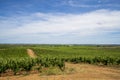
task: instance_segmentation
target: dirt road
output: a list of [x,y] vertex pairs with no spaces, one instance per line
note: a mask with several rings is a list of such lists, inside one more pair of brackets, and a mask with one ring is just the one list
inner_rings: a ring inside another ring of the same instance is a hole
[[28,49],[27,50],[28,55],[32,58],[36,58],[37,57],[35,53],[32,51],[34,50]]

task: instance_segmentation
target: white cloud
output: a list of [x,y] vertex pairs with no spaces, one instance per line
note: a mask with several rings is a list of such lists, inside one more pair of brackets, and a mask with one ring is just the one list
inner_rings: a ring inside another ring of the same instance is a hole
[[93,5],[85,4],[81,4],[80,2],[72,0],[70,0],[65,4],[68,5],[69,5],[73,7],[84,7],[82,8],[87,7],[85,8],[94,7],[98,7],[102,5]]
[[[109,3],[103,4],[102,5],[102,1],[104,3],[105,1],[106,0],[100,1],[102,0],[95,0],[97,1],[93,0],[89,1],[91,0],[80,0],[82,1],[74,0],[67,0],[69,1],[63,3],[66,5],[68,5],[74,7],[88,8],[92,7],[93,8],[102,7],[106,7],[104,6],[109,7],[120,7],[120,5],[115,3],[113,4]],[[97,3],[95,4],[88,4],[88,2],[93,2],[92,1]]]
[[96,11],[90,12],[82,14],[63,14],[57,13],[59,14],[36,13],[33,14],[28,16],[14,16],[3,19],[0,20],[0,26],[1,24],[0,31],[0,38],[8,36],[28,35],[34,34],[35,35],[45,34],[43,35],[45,36],[50,35],[55,36],[59,36],[68,34],[69,35],[85,36],[96,35],[103,34],[107,34],[111,32],[116,30],[120,30],[120,11],[101,10],[98,10]]

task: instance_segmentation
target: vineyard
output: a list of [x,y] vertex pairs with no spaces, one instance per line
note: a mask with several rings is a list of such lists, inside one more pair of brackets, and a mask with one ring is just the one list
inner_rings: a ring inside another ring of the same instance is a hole
[[[106,45],[102,46],[98,45],[100,46],[95,45],[89,46],[71,45],[2,45],[1,43],[0,48],[0,75],[4,74],[5,73],[10,72],[10,71],[14,73],[14,75],[15,75],[23,71],[24,71],[27,73],[28,73],[33,70],[37,71],[41,73],[42,73],[42,69],[51,68],[51,67],[56,68],[57,68],[63,72],[64,72],[65,68],[65,62],[72,63],[84,63],[97,65],[102,66],[100,65],[111,66],[120,66],[120,46],[104,46]],[[28,55],[26,50],[29,49],[33,50],[37,57],[36,58],[32,58]]]

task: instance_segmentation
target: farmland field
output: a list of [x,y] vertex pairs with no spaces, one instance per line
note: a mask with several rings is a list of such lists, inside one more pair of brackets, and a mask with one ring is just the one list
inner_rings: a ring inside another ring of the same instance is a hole
[[[1,78],[3,76],[15,75],[28,74],[32,72],[30,71],[34,71],[36,73],[40,73],[44,75],[61,74],[67,74],[66,71],[67,70],[66,65],[68,64],[69,66],[72,62],[73,65],[80,64],[89,64],[101,66],[112,67],[117,69],[117,71],[119,71],[120,63],[120,46],[110,45],[9,45],[1,44],[0,47],[0,74]],[[35,56],[36,56],[35,58],[31,57],[27,54],[27,51],[28,49],[34,52]],[[72,72],[70,73],[74,72],[74,68],[69,70]],[[45,69],[50,70],[49,72],[45,72]],[[55,72],[51,71],[51,70],[55,69]],[[7,74],[7,73],[11,73],[12,74]]]

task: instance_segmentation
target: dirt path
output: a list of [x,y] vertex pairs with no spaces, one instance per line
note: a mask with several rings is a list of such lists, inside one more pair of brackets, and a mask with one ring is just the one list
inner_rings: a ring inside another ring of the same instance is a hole
[[72,68],[75,69],[75,72],[71,74],[56,75],[46,76],[40,76],[40,73],[27,75],[28,76],[22,76],[24,75],[20,76],[12,76],[4,77],[0,77],[0,80],[120,80],[120,69],[116,69],[108,67],[104,67],[98,66],[87,64],[76,64],[66,63],[66,68],[68,69]]
[[35,53],[32,51],[34,50],[28,49],[27,50],[28,55],[32,58],[36,58],[37,57]]

